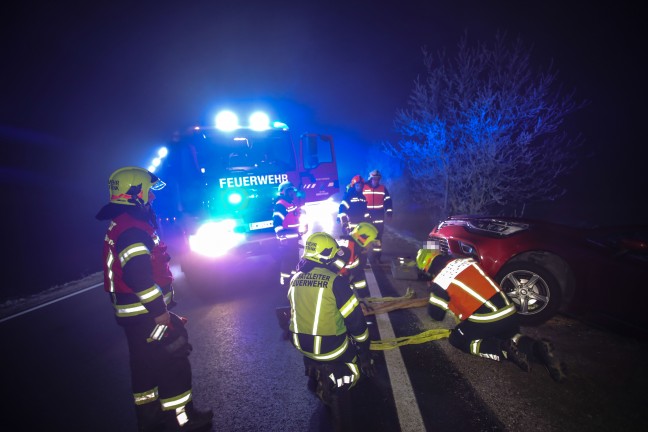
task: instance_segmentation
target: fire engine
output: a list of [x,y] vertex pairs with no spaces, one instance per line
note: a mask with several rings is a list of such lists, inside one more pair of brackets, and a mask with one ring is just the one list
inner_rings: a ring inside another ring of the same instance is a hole
[[333,233],[338,205],[339,184],[333,137],[327,135],[308,133],[301,134],[298,140],[294,140],[286,123],[271,120],[265,113],[254,112],[244,124],[236,114],[228,110],[217,114],[214,126],[197,126],[176,135],[155,161],[157,165],[149,167],[167,184],[163,199],[156,200],[155,206],[163,236],[180,236],[183,249],[182,269],[188,279],[199,280],[198,274],[204,272],[213,263],[231,258],[237,259],[248,256],[268,253],[272,254],[277,242],[273,227],[272,216],[280,182],[288,180],[297,187],[298,199],[304,210],[300,222],[307,238],[309,232],[322,231]]

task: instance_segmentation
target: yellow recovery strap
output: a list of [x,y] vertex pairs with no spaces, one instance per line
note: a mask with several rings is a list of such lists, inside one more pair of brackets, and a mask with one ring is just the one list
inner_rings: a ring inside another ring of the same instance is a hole
[[370,347],[371,350],[386,350],[395,348],[404,345],[425,343],[425,342],[437,340],[449,337],[450,333],[450,329],[441,328],[439,329],[431,329],[416,335],[400,337],[391,339],[372,341]]
[[[362,299],[361,307],[365,316],[383,313],[398,309],[427,306],[428,302],[428,298],[415,298],[412,290],[408,287],[406,294],[401,297],[385,297],[381,298],[371,297]],[[395,348],[403,345],[418,344],[449,337],[450,333],[450,329],[441,328],[428,330],[416,335],[395,338],[375,341],[371,342],[370,350],[386,350]]]
[[422,307],[428,304],[428,298],[415,298],[415,292],[408,287],[404,296],[400,297],[370,297],[361,299],[361,305],[364,315],[374,315],[380,313],[385,313],[394,310],[415,307]]

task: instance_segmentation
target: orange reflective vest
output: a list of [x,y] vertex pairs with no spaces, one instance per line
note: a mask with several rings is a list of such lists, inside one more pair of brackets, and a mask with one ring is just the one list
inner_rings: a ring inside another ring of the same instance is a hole
[[295,203],[290,203],[283,198],[279,198],[276,203],[274,212],[273,213],[273,224],[275,232],[278,238],[285,237],[297,237],[300,224],[300,207]]
[[366,199],[367,205],[367,210],[372,214],[383,214],[383,212],[392,212],[392,203],[390,195],[387,189],[384,185],[380,184],[376,187],[372,187],[370,183],[364,184],[362,192]]
[[[489,306],[492,312],[498,312],[498,308],[488,300],[502,291],[492,279],[488,277],[473,259],[455,259],[450,261],[438,274],[432,281],[446,291],[450,298],[447,307],[462,321],[469,318],[483,305]],[[507,315],[515,311],[514,304],[507,302],[506,311],[500,310]],[[489,319],[484,316],[484,321],[497,317],[489,315]]]

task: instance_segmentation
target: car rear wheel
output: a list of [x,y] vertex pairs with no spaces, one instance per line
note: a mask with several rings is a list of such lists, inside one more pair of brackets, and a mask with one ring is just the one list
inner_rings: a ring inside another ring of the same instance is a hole
[[550,271],[535,263],[519,261],[507,264],[498,273],[497,279],[502,289],[516,305],[520,319],[520,324],[529,326],[542,324],[554,315],[558,310],[560,306],[562,295],[558,281]]

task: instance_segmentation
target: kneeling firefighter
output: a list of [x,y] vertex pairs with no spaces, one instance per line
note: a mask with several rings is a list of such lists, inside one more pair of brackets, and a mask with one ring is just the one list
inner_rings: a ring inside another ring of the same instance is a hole
[[496,361],[507,359],[527,373],[531,368],[530,361],[542,364],[548,371],[551,378],[556,381],[562,381],[565,377],[564,366],[554,354],[552,342],[545,340],[536,340],[520,333],[519,321],[515,305],[493,280],[487,275],[474,259],[441,254],[438,243],[430,242],[432,249],[420,249],[417,254],[417,266],[424,276],[430,279],[429,285],[431,290],[429,299],[428,314],[437,321],[443,320],[447,310],[454,314],[459,323],[451,332],[449,339],[450,344],[466,353]]
[[340,268],[339,273],[344,276],[348,277],[349,283],[352,288],[359,298],[364,298],[369,297],[369,291],[366,279],[365,271],[368,255],[368,249],[373,242],[377,239],[378,233],[377,229],[371,224],[367,222],[362,222],[353,227],[349,234],[343,235],[336,241],[344,255],[342,260],[336,259],[334,264]]
[[109,294],[117,322],[124,330],[128,345],[130,360],[131,383],[139,431],[192,431],[201,430],[212,422],[213,411],[201,411],[195,408],[192,399],[192,373],[188,356],[192,349],[185,325],[186,320],[169,311],[175,304],[173,297],[173,276],[169,267],[170,258],[166,251],[166,247],[156,233],[157,219],[151,205],[155,197],[152,191],[161,189],[164,185],[154,174],[142,168],[134,167],[125,167],[114,172],[109,178],[109,190],[110,202],[98,212],[97,219],[110,221],[106,235],[103,250],[104,288]]
[[349,287],[347,279],[337,274],[337,269],[333,263],[335,259],[341,257],[337,242],[329,234],[318,232],[309,236],[305,243],[303,257],[299,264],[297,273],[291,280],[288,294],[291,310],[289,329],[291,343],[303,355],[306,374],[309,378],[309,389],[317,394],[323,402],[329,406],[337,401],[341,402],[350,389],[355,386],[362,374],[371,378],[375,373],[370,351],[370,341],[368,328],[357,297]]

